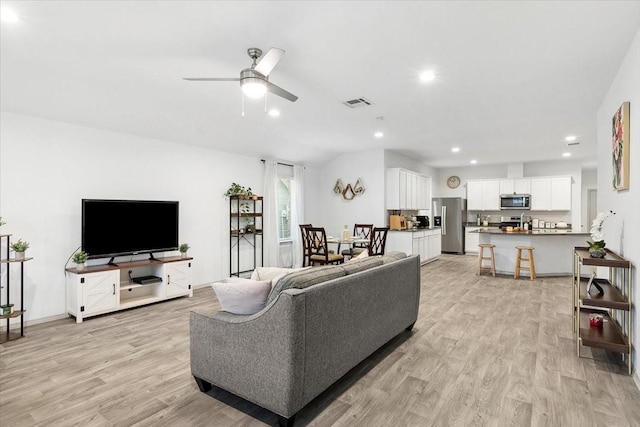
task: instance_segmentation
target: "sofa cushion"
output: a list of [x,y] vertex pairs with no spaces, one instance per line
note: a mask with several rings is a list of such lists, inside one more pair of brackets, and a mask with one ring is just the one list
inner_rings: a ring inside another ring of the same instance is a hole
[[268,298],[268,303],[275,299],[279,293],[287,289],[295,288],[296,289],[303,289],[316,284],[344,276],[348,273],[340,266],[324,266],[320,267],[315,267],[290,273],[281,278],[274,286],[271,291]]
[[385,253],[382,257],[383,263],[387,263],[395,261],[406,258],[407,256],[405,252],[399,251],[392,251]]
[[352,274],[372,268],[378,266],[383,265],[383,261],[381,257],[366,257],[362,259],[358,259],[346,263],[341,265],[341,266],[345,271],[347,275]]
[[231,278],[224,282],[214,283],[211,285],[221,305],[222,310],[236,314],[253,314],[261,310],[265,307],[268,296],[271,289],[271,281],[256,281],[248,279],[238,278]]
[[312,267],[295,268],[273,267],[257,267],[253,272],[251,276],[251,280],[261,281],[270,280],[272,287],[275,286],[279,279],[290,273],[307,269]]

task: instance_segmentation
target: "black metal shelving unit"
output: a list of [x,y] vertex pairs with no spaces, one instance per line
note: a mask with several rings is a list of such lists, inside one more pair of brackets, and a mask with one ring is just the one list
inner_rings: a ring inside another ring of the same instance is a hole
[[[263,265],[264,258],[263,241],[263,198],[260,196],[245,196],[239,195],[229,197],[229,209],[230,225],[229,229],[230,267],[230,276],[235,276],[240,277],[241,274],[251,272],[257,267]],[[250,268],[246,268],[242,269],[242,261],[247,255],[245,249],[246,245],[250,245],[253,259]],[[247,224],[253,224],[253,227],[248,229]]]
[[[0,237],[0,242],[6,238],[6,257],[0,259],[0,264],[6,264],[6,285],[2,285],[5,289],[6,298],[3,300],[1,291],[0,293],[0,305],[11,303],[11,281],[10,283],[11,264],[20,263],[20,310],[14,310],[11,314],[5,315],[0,315],[0,319],[6,319],[6,330],[0,334],[0,344],[24,337],[24,314],[26,310],[24,308],[24,263],[32,259],[31,257],[20,259],[10,258],[10,240],[11,234],[2,234]],[[11,318],[20,318],[19,332],[12,331],[11,326]]]

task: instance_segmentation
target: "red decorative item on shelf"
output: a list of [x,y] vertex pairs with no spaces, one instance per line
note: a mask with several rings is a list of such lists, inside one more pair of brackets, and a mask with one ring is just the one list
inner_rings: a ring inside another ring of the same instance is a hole
[[589,316],[589,320],[590,326],[595,327],[602,327],[603,323],[603,316],[599,314],[592,314]]

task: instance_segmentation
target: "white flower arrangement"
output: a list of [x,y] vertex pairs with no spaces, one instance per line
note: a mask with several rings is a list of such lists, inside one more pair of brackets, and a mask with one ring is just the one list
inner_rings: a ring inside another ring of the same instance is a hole
[[587,241],[590,249],[595,250],[600,250],[604,249],[606,244],[603,238],[603,234],[602,229],[604,221],[609,217],[616,214],[612,211],[607,212],[609,213],[599,212],[597,215],[596,219],[593,220],[592,225],[590,231],[592,240],[591,242]]

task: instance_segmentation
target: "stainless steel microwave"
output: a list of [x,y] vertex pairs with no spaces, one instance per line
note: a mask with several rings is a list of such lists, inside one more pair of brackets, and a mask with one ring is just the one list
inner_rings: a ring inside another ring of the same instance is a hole
[[516,194],[504,194],[500,196],[500,206],[501,210],[530,210],[531,197],[530,195]]

